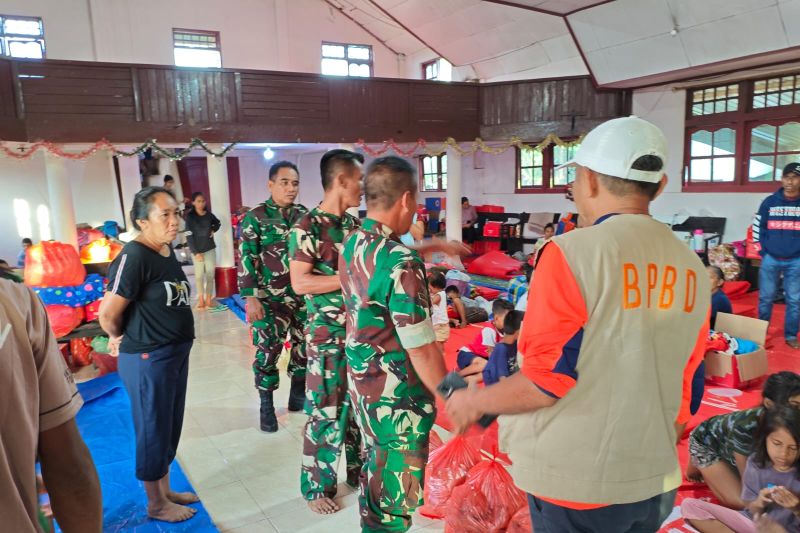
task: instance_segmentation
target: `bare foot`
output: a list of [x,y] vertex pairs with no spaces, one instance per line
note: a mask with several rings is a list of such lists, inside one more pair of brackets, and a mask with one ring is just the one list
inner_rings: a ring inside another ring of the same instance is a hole
[[321,514],[333,514],[339,510],[338,505],[331,499],[326,497],[314,500],[308,501],[308,505],[310,509],[316,513]]
[[167,497],[171,502],[182,505],[186,505],[199,502],[200,501],[199,497],[195,494],[191,492],[174,492],[170,491],[167,495]]
[[168,522],[179,522],[187,520],[193,517],[196,513],[196,509],[191,508],[168,501],[160,507],[154,507],[148,506],[148,516],[153,519]]
[[198,303],[195,308],[198,311],[202,311],[206,309],[206,307],[204,304],[200,304]]

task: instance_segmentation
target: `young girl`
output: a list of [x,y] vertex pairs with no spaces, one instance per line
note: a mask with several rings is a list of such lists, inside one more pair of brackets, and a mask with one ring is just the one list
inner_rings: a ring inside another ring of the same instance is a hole
[[431,317],[437,342],[443,350],[444,346],[450,335],[449,319],[447,313],[447,301],[445,293],[446,280],[443,274],[437,272],[430,275],[428,281],[431,298]]
[[753,453],[748,459],[742,483],[742,499],[746,504],[744,510],[737,511],[699,499],[686,499],[681,506],[681,512],[687,523],[702,533],[729,531],[736,533],[756,533],[757,529],[753,519],[757,516],[766,515],[789,532],[800,532],[800,497],[799,459],[800,435],[800,412],[793,408],[784,406],[765,410],[759,422]]

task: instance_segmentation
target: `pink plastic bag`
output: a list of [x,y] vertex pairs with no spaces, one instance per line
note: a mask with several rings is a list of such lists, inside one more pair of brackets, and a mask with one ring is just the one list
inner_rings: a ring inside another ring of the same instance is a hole
[[446,514],[446,525],[460,533],[497,533],[505,531],[515,513],[526,504],[525,494],[515,486],[513,480],[502,464],[496,460],[479,462],[469,473],[465,483],[455,488],[448,503]]
[[420,508],[420,513],[424,516],[431,518],[443,518],[453,489],[465,481],[468,473],[482,458],[482,454],[461,435],[454,438],[431,454],[425,470],[424,499],[425,504]]

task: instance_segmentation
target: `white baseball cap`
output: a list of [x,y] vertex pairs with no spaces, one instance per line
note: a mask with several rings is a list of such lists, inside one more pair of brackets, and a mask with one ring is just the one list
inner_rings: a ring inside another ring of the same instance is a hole
[[596,172],[610,176],[630,180],[651,183],[658,183],[664,175],[664,169],[653,171],[633,170],[632,165],[637,159],[646,155],[658,156],[666,166],[667,142],[665,137],[657,126],[636,116],[630,116],[610,120],[601,124],[589,132],[583,140],[573,159],[557,168],[579,165],[586,167]]

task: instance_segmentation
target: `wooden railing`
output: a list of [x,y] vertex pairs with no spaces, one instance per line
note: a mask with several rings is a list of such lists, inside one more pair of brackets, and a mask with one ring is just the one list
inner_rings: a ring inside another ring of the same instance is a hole
[[139,142],[152,137],[161,142],[185,142],[193,136],[212,142],[351,142],[360,138],[373,142],[393,138],[398,141],[457,139],[470,140],[480,135],[487,139],[503,139],[515,134],[531,140],[547,128],[562,135],[582,121],[608,118],[626,113],[630,94],[623,91],[596,92],[587,78],[491,84],[446,83],[396,79],[367,79],[335,78],[309,74],[225,69],[203,70],[150,65],[55,61],[20,61],[3,59],[0,64],[0,139],[26,141],[44,139],[60,142],[91,142],[103,137],[115,142]]

